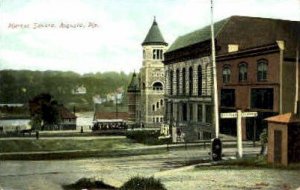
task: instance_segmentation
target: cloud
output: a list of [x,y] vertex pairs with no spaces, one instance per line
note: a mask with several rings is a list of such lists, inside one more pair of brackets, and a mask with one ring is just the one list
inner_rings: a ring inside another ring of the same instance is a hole
[[[48,0],[0,0],[0,47],[0,69],[21,69],[44,70],[71,70],[81,73],[111,71],[122,71],[129,72],[139,69],[142,65],[142,50],[141,45],[153,21],[153,16],[156,16],[161,31],[166,41],[170,44],[179,36],[205,26],[210,23],[210,1],[204,0],[163,0],[157,1],[145,0]],[[245,15],[300,20],[300,0],[225,0],[215,0],[214,19],[217,21],[233,15]],[[26,24],[40,23],[45,24],[53,23],[58,25],[62,22],[72,24],[94,22],[100,27],[92,28],[63,29],[59,28],[51,29],[14,29],[8,28],[9,23]]]

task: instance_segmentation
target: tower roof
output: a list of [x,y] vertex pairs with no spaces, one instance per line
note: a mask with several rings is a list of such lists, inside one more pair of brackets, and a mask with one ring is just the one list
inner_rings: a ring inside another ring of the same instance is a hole
[[152,25],[148,32],[148,33],[145,39],[142,44],[143,45],[168,45],[165,41],[161,33],[155,18],[154,16],[154,20]]
[[127,89],[128,92],[135,92],[139,91],[139,83],[138,78],[135,72],[134,72],[132,76],[131,82],[130,83]]

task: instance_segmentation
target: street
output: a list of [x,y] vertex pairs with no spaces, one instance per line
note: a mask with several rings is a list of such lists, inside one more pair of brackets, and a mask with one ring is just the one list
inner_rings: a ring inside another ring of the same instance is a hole
[[[156,175],[162,178],[168,189],[177,189],[176,178],[180,178],[180,174],[186,175],[186,172],[172,172],[172,169],[181,167],[198,161],[202,159],[209,159],[208,155],[209,149],[195,148],[190,148],[186,150],[172,150],[161,154],[132,156],[116,158],[96,158],[69,160],[39,161],[0,161],[0,189],[62,189],[60,185],[73,183],[83,177],[90,177],[100,179],[109,184],[119,187],[132,176],[151,176]],[[229,148],[224,150],[224,154],[227,156],[231,156],[235,155],[236,148]],[[245,148],[245,154],[250,153],[255,154],[259,152],[259,148]],[[199,170],[196,173],[201,176],[201,171]],[[194,174],[188,177],[192,179]],[[173,179],[173,175],[178,177]]]

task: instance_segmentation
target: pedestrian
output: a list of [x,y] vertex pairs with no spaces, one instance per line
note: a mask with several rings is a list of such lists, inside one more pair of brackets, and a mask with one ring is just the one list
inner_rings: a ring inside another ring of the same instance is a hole
[[39,131],[36,131],[36,138],[38,141],[39,137]]
[[261,149],[260,154],[262,155],[266,155],[267,151],[267,146],[266,146],[268,141],[267,130],[268,129],[264,129],[262,133],[260,135]]

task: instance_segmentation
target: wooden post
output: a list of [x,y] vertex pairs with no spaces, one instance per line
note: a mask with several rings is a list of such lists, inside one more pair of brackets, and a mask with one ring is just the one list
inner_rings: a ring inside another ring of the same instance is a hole
[[225,119],[228,118],[235,118],[237,119],[236,124],[237,122],[237,147],[238,151],[237,152],[237,156],[240,158],[242,158],[243,154],[242,143],[242,125],[241,127],[242,122],[242,118],[253,117],[257,117],[257,112],[242,112],[241,110],[237,110],[237,112],[225,113],[221,113],[221,118]]
[[238,153],[238,157],[241,158],[242,158],[243,154],[242,156],[243,153],[242,146],[242,128],[241,124],[242,114],[241,110],[237,110],[237,141]]

